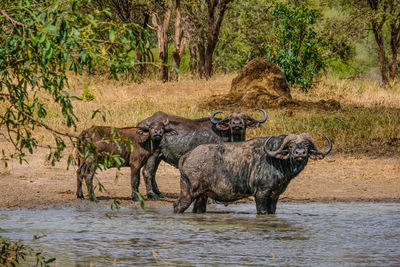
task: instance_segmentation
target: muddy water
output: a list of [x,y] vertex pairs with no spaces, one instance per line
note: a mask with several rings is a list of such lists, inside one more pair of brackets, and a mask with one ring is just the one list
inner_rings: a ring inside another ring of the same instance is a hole
[[[400,265],[400,203],[278,203],[277,214],[272,216],[256,216],[254,202],[225,207],[221,205],[210,205],[208,213],[199,215],[188,213],[179,216],[172,213],[172,208],[156,208],[143,211],[132,207],[121,208],[120,212],[111,212],[109,206],[101,205],[85,205],[74,207],[39,210],[0,210],[0,227],[6,231],[2,235],[24,242],[42,250],[46,255],[57,258],[57,266],[92,266],[173,265],[195,266],[222,265],[264,265],[321,266],[354,265],[359,266]],[[32,239],[33,235],[45,235],[36,241]]]

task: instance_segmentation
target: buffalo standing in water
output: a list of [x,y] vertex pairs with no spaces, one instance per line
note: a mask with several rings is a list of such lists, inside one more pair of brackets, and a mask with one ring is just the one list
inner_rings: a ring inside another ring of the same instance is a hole
[[329,148],[325,151],[320,151],[310,135],[304,133],[297,135],[293,134],[274,137],[253,139],[246,142],[202,145],[189,152],[180,159],[179,166],[181,174],[181,180],[180,184],[181,190],[179,199],[174,205],[174,213],[183,213],[193,201],[197,200],[194,205],[193,212],[201,213],[206,211],[207,197],[210,197],[225,204],[251,195],[255,197],[257,214],[274,214],[279,196],[286,188],[291,180],[303,170],[309,159],[322,159],[332,150],[332,143],[328,137]]
[[227,142],[236,142],[245,140],[246,133],[246,129],[258,127],[267,120],[267,114],[265,110],[259,109],[263,114],[263,119],[257,120],[249,116],[243,112],[233,112],[223,119],[216,119],[215,115],[222,112],[214,112],[209,118],[205,118],[193,120],[180,117],[162,112],[158,112],[138,124],[138,128],[150,122],[168,119],[170,123],[177,133],[176,135],[167,136],[162,139],[157,150],[149,157],[143,169],[143,174],[146,185],[148,199],[157,199],[163,197],[157,186],[155,179],[155,174],[161,159],[177,168],[179,160],[182,156],[199,145],[204,144],[213,144]]
[[[77,176],[77,191],[76,193],[78,198],[83,198],[82,185],[82,181],[85,180],[88,190],[90,200],[97,201],[94,193],[93,180],[95,173],[94,162],[103,162],[104,159],[102,153],[106,152],[110,154],[119,155],[124,161],[121,167],[131,167],[131,176],[132,198],[138,200],[137,194],[140,180],[140,170],[143,165],[151,154],[158,146],[163,136],[177,134],[174,130],[170,128],[168,120],[158,121],[150,122],[140,127],[114,128],[103,126],[94,126],[82,132],[80,136],[79,153]],[[86,158],[85,157],[86,151],[91,149],[95,150],[100,155],[96,155]]]

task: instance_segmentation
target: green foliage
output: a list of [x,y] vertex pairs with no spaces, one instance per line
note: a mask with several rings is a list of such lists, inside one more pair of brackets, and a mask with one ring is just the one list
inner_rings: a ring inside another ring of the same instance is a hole
[[271,32],[272,20],[271,9],[275,1],[250,0],[246,1],[234,1],[230,4],[230,8],[227,13],[224,22],[222,26],[218,44],[215,53],[215,68],[225,71],[235,71],[239,70],[251,60],[256,57],[261,57],[265,55],[265,51],[264,47],[267,42]]
[[[1,135],[14,145],[16,152],[9,153],[11,158],[17,158],[22,162],[27,152],[32,153],[38,142],[32,134],[36,127],[42,127],[54,132],[55,151],[50,154],[49,160],[53,162],[61,159],[61,152],[66,146],[62,137],[66,137],[76,141],[76,136],[70,133],[54,130],[43,122],[47,115],[46,102],[55,102],[59,106],[61,114],[65,119],[65,127],[76,129],[76,119],[71,101],[75,99],[65,90],[68,86],[68,78],[66,74],[69,70],[80,75],[85,69],[89,71],[97,65],[107,66],[111,76],[117,79],[120,74],[128,74],[135,75],[135,50],[138,45],[141,52],[148,45],[146,32],[136,24],[117,24],[112,21],[106,22],[98,20],[101,15],[108,12],[107,10],[85,10],[85,14],[80,11],[81,1],[77,0],[27,0],[15,1],[5,0],[0,5],[0,123]],[[5,161],[10,158],[2,151],[2,160]]]
[[320,71],[324,65],[320,49],[317,44],[317,35],[312,27],[321,16],[318,10],[314,9],[310,9],[304,6],[293,6],[289,4],[276,4],[273,10],[272,15],[274,16],[272,37],[266,47],[267,57],[273,62],[281,67],[287,78],[290,84],[299,84],[304,91],[311,87],[313,79]]
[[95,98],[94,94],[90,91],[89,86],[91,84],[87,83],[83,86],[82,100],[89,101],[91,101],[95,99]]
[[[0,236],[0,262],[1,266],[18,266],[25,263],[29,263],[29,266],[50,266],[50,263],[55,261],[55,258],[47,259],[40,253],[42,252],[36,252],[32,249],[19,242],[10,241],[10,240],[4,237]],[[36,237],[37,239],[41,237]]]

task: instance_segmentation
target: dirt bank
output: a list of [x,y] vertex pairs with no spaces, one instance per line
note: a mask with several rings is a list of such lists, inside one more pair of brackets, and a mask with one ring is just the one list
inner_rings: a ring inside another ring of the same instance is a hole
[[[400,158],[376,158],[343,156],[338,154],[332,155],[321,161],[310,161],[304,171],[290,183],[289,187],[281,197],[282,201],[400,201]],[[0,167],[0,208],[43,208],[54,205],[78,205],[83,201],[75,198],[76,186],[75,169],[66,170],[65,162],[53,168],[45,163],[46,150],[40,148],[38,153],[28,157],[29,164],[20,165],[16,162],[11,162],[8,168]],[[123,168],[117,181],[115,181],[116,170],[112,169],[99,174],[98,178],[108,191],[102,193],[96,190],[96,194],[102,203],[110,203],[113,198],[119,199],[123,205],[139,205],[129,200],[130,193],[129,168]],[[160,201],[147,201],[145,205],[149,207],[158,206],[171,206],[178,196],[179,192],[179,174],[178,170],[162,162],[157,175],[157,181],[161,191],[166,194],[166,198]],[[139,191],[145,194],[143,180]]]

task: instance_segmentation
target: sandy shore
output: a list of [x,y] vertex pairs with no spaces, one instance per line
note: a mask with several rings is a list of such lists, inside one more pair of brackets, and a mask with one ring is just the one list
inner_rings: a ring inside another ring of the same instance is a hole
[[[281,201],[400,201],[400,158],[383,158],[353,157],[334,154],[321,161],[310,161],[303,172],[290,183],[286,191],[281,196]],[[38,153],[28,156],[29,164],[21,164],[11,161],[8,168],[0,167],[0,208],[43,208],[53,205],[75,205],[89,200],[80,200],[75,197],[76,185],[75,167],[67,171],[65,163],[61,163],[54,167],[45,163],[46,150],[39,148]],[[115,180],[116,169],[111,169],[100,173],[97,177],[105,187],[107,191],[100,193],[97,189],[96,194],[102,203],[111,203],[112,199],[119,199],[122,205],[139,205],[129,200],[131,193],[129,177],[129,168],[123,168],[119,174],[119,179]],[[157,175],[157,181],[160,189],[167,197],[158,201],[146,201],[147,207],[162,206],[172,206],[179,194],[179,174],[178,170],[162,162]],[[145,196],[143,181],[141,181],[140,192]]]

